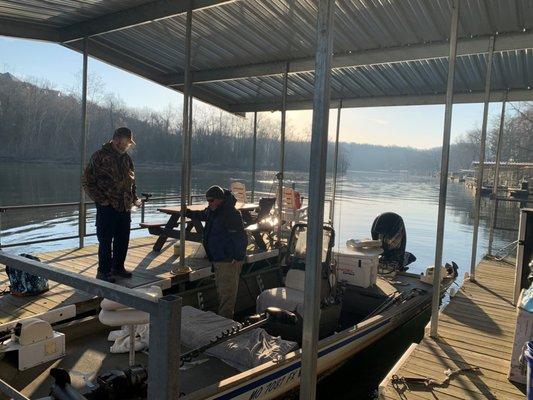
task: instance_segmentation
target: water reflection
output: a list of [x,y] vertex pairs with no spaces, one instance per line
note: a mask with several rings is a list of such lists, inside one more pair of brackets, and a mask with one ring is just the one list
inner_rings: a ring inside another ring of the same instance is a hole
[[[408,238],[408,249],[419,258],[411,267],[412,271],[420,272],[433,263],[438,201],[438,180],[428,176],[414,176],[407,173],[381,172],[359,172],[349,171],[339,181],[335,220],[338,244],[352,238],[369,237],[373,219],[382,212],[392,211],[401,215],[405,221]],[[64,166],[35,164],[3,164],[0,170],[0,205],[75,202],[79,199],[79,167],[75,165]],[[43,239],[77,234],[77,206],[69,209],[50,208],[34,210],[10,211],[2,215],[2,244],[22,241]],[[468,270],[472,237],[472,227],[474,211],[473,192],[462,184],[450,182],[448,189],[444,250],[444,261],[455,260],[463,270]],[[175,195],[179,193],[180,179],[180,170],[167,169],[137,168],[138,192],[150,192],[156,196]],[[251,173],[194,169],[192,180],[193,193],[202,194],[211,184],[230,186],[230,178],[246,181],[247,188],[251,187]],[[483,198],[479,236],[479,255],[487,251],[491,206],[487,198]],[[498,225],[513,229],[518,226],[518,203],[501,203],[498,212],[499,220]],[[274,172],[264,171],[257,174],[256,191],[271,192]],[[23,251],[46,251],[76,245],[77,240],[71,240],[30,246]],[[286,174],[286,179],[295,183],[297,189],[307,196],[307,174],[291,172]],[[501,248],[515,239],[517,232],[496,231],[494,247]],[[146,219],[160,219],[156,209],[164,203],[152,203],[147,204]],[[88,213],[87,232],[94,233],[94,209],[89,207]],[[140,220],[140,211],[133,215],[134,227]],[[146,231],[136,231],[133,236],[144,236]],[[89,238],[88,242],[94,242],[94,238]],[[15,248],[9,251],[22,251]]]
[[[398,213],[404,218],[407,232],[407,249],[418,257],[410,271],[421,272],[434,261],[435,240],[438,200],[438,180],[432,177],[389,172],[372,173],[366,172],[348,172],[339,180],[337,204],[335,210],[335,226],[338,244],[352,238],[370,237],[370,228],[375,217],[381,213],[391,211]],[[319,397],[351,398],[373,398],[373,390],[409,344],[421,337],[429,315],[425,314],[366,350],[333,375],[320,384],[318,390]],[[76,202],[79,196],[79,168],[75,166],[35,165],[9,165],[0,167],[0,205],[64,202]],[[8,212],[2,216],[2,244],[77,234],[77,207],[66,210],[52,208]],[[474,211],[474,193],[462,184],[449,182],[448,192],[443,259],[447,261],[455,260],[460,268],[460,277],[469,269]],[[180,175],[178,170],[138,168],[137,175],[139,192],[152,192],[154,196],[175,195],[179,193]],[[246,181],[247,188],[251,188],[251,173],[195,169],[192,178],[193,192],[201,194],[212,184],[230,186],[230,178]],[[487,199],[483,197],[479,234],[478,257],[487,251],[491,206]],[[518,228],[518,203],[500,203],[498,225],[508,228]],[[61,248],[76,247],[77,239],[8,249],[14,252],[30,252],[49,251]],[[257,174],[257,191],[271,192],[274,172],[263,171]],[[494,248],[501,248],[516,239],[516,232],[498,230],[495,234]],[[302,173],[287,173],[285,177],[295,185],[307,197],[307,175]],[[162,203],[149,202],[147,206],[146,219],[161,219],[156,210]],[[87,232],[94,232],[94,208],[89,208],[88,213]],[[133,227],[140,221],[140,212],[133,214]],[[147,235],[145,230],[134,231],[132,237]],[[95,243],[95,237],[87,238],[87,243]],[[353,383],[349,389],[345,388],[346,381]]]

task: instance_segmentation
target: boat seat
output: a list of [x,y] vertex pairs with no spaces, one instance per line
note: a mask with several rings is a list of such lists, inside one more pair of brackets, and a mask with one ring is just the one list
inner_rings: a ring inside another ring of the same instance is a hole
[[[107,299],[103,299],[100,305],[101,306],[101,310],[99,314],[99,321],[103,324],[109,326],[128,326],[130,339],[129,344],[129,365],[132,366],[135,362],[135,326],[149,323],[150,319],[149,313],[134,309],[117,302]],[[137,288],[136,290],[149,295],[154,298],[158,298],[162,297],[162,289],[158,286],[152,286],[148,288]]]
[[257,298],[257,312],[260,313],[264,312],[269,307],[276,307],[303,315],[305,270],[290,269],[287,273],[286,278],[285,287],[281,287],[264,290]]

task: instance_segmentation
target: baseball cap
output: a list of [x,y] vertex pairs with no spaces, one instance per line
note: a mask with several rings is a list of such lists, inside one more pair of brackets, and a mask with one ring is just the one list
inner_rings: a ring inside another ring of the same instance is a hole
[[136,144],[134,140],[133,141],[133,136],[131,131],[129,128],[125,127],[121,127],[117,129],[116,129],[114,133],[113,138],[119,138],[121,137],[129,139],[130,143],[134,145]]

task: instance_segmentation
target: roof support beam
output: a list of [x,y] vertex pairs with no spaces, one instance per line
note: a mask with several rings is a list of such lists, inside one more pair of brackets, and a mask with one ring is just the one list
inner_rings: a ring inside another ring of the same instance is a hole
[[[342,100],[342,108],[349,108],[381,107],[398,106],[433,105],[440,105],[445,104],[445,94],[413,95],[372,97],[364,98],[336,98],[331,100],[331,108],[337,108]],[[242,113],[258,111],[279,111],[280,107],[279,102],[273,101],[272,102],[252,103],[248,103],[229,106],[229,111],[235,113]],[[477,103],[483,103],[484,92],[473,92],[471,93],[459,93],[454,94],[454,104]],[[533,101],[533,90],[513,90],[509,92],[508,101]],[[313,103],[311,99],[289,99],[287,105],[287,110],[297,110],[312,109]],[[501,102],[507,92],[506,90],[491,91],[490,102]]]
[[322,273],[323,227],[328,136],[330,97],[331,65],[334,26],[335,0],[318,0],[318,16],[316,34],[316,71],[314,85],[314,101],[312,122],[311,151],[309,174],[309,191],[306,265],[304,289],[304,307],[302,341],[301,377],[300,400],[315,400],[316,396],[318,345],[320,314],[320,285]]
[[433,283],[433,288],[431,308],[430,335],[433,339],[437,337],[439,315],[440,295],[442,255],[443,249],[445,219],[449,162],[452,115],[454,100],[454,81],[457,51],[457,45],[459,18],[459,0],[453,0],[451,26],[450,30],[449,59],[446,96],[444,122],[443,142],[441,154],[441,163],[437,227]]
[[[449,42],[441,42],[371,50],[355,51],[348,54],[337,54],[332,57],[332,69],[377,64],[447,57],[449,56]],[[286,65],[286,61],[275,62],[197,71],[193,72],[193,78],[195,82],[212,82],[216,81],[283,74]],[[499,35],[494,51],[497,52],[523,49],[532,47],[533,39],[533,32],[525,32],[523,33],[503,34]],[[486,53],[489,36],[470,39],[463,39],[458,41],[457,56]],[[314,71],[314,57],[290,60],[290,73]],[[167,85],[183,85],[183,74],[177,73],[166,75]]]
[[[138,60],[134,59],[132,55],[121,51],[95,39],[88,39],[90,52],[90,56],[107,63],[110,65],[161,85],[166,86],[163,81],[162,76],[159,72],[149,69]],[[191,94],[199,100],[232,113],[229,103],[215,94],[204,88],[197,86],[192,87]],[[64,46],[75,51],[82,52],[81,44],[77,43],[73,43]],[[176,90],[182,90],[171,86],[169,89]],[[241,112],[234,113],[242,116]]]
[[484,176],[483,168],[485,159],[485,153],[487,133],[488,117],[489,102],[491,87],[491,81],[493,61],[494,36],[489,39],[489,48],[486,67],[485,84],[485,97],[484,106],[480,148],[480,167],[478,168],[477,175],[475,200],[474,219],[473,234],[470,273],[470,281],[475,283],[475,274],[477,255],[478,239],[478,235],[480,218],[481,198]]
[[59,30],[60,40],[64,43],[79,40],[83,38],[106,33],[131,27],[162,19],[173,17],[185,13],[190,7],[195,10],[216,6],[235,0],[157,0],[121,11],[99,17],[66,27]]
[[32,23],[26,23],[2,19],[0,17],[0,35],[20,38],[41,40],[55,42],[59,42],[59,34],[55,29]]

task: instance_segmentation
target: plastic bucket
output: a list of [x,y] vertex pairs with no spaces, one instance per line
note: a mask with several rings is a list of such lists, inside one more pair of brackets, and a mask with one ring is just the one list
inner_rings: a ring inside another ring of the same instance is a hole
[[524,359],[527,363],[527,374],[526,378],[527,384],[527,400],[533,400],[533,341],[528,341],[525,347],[524,355]]

